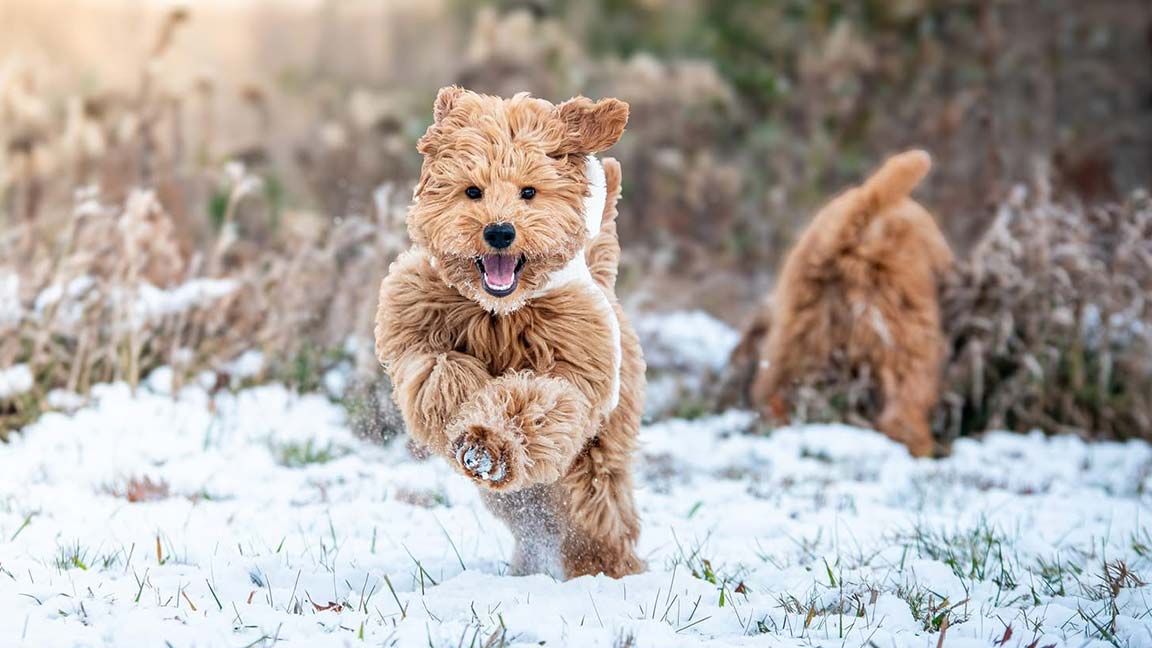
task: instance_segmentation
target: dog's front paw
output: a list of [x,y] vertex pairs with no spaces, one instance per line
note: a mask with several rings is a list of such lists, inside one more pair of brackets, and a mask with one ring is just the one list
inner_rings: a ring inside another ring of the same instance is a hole
[[563,380],[534,376],[526,371],[506,374],[494,380],[462,408],[457,419],[448,427],[447,435],[453,442],[451,448],[455,460],[464,473],[485,486],[496,490],[517,490],[529,484],[553,483],[564,473],[584,442],[584,433],[591,425],[587,416],[588,403],[577,390]]
[[459,469],[474,480],[487,487],[500,490],[512,487],[521,473],[522,449],[517,447],[515,439],[499,434],[492,430],[481,426],[471,426],[455,440],[454,455]]

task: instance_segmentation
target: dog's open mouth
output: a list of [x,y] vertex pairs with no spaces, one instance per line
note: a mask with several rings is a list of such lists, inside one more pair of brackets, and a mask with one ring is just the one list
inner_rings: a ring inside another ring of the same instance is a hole
[[503,297],[512,294],[516,289],[520,273],[525,264],[525,257],[521,254],[518,258],[510,255],[488,254],[476,258],[476,263],[480,272],[484,289],[490,294],[497,297]]

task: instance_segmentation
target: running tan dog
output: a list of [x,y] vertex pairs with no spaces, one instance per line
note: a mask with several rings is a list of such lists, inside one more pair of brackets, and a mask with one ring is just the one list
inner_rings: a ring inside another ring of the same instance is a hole
[[877,426],[887,435],[905,444],[914,456],[930,456],[934,446],[929,417],[938,399],[944,341],[940,323],[937,278],[951,265],[952,253],[931,214],[908,196],[930,169],[930,157],[923,151],[909,151],[889,159],[879,171],[859,187],[848,190],[822,209],[786,259],[765,320],[771,322],[752,392],[752,399],[773,417],[781,418],[787,410],[788,389],[795,380],[828,364],[834,352],[843,352],[852,365],[867,365],[879,381],[885,403]]
[[407,222],[414,246],[394,262],[381,286],[375,335],[377,354],[393,381],[395,398],[413,439],[439,454],[480,487],[490,508],[509,524],[517,540],[512,573],[546,572],[562,578],[602,572],[616,578],[644,568],[634,551],[639,532],[630,466],[643,406],[644,364],[638,340],[617,302],[614,290],[619,253],[615,222],[621,170],[614,160],[597,161],[593,154],[611,147],[623,135],[629,106],[613,98],[597,102],[581,97],[556,105],[521,94],[505,100],[447,86],[435,100],[434,121],[417,145],[425,160]]

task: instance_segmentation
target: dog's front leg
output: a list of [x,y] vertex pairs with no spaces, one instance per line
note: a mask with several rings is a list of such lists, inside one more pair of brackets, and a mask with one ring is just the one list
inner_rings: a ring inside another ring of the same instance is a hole
[[401,409],[413,440],[441,454],[450,454],[452,449],[446,429],[451,421],[458,417],[461,406],[468,402],[492,380],[484,364],[474,357],[454,351],[439,353],[412,351],[389,363],[389,372],[393,381],[393,397]]
[[448,431],[457,464],[463,473],[486,487],[496,490],[518,490],[530,485],[555,482],[565,473],[593,433],[592,409],[588,397],[571,382],[562,378],[536,375],[530,372],[513,372],[495,379],[460,410],[460,416],[449,425]]

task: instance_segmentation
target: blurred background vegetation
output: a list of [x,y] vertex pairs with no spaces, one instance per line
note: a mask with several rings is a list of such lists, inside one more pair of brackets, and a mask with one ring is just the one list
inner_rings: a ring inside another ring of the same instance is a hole
[[[450,82],[498,95],[526,91],[557,102],[576,94],[621,97],[633,106],[629,131],[613,152],[624,168],[622,293],[632,310],[700,308],[738,325],[768,290],[782,256],[815,207],[893,152],[915,145],[932,151],[936,168],[919,196],[932,209],[962,259],[980,247],[1017,185],[1073,214],[1147,212],[1130,194],[1152,183],[1152,5],[1145,0],[761,0],[536,0],[204,0],[184,6],[144,0],[0,0],[0,309],[7,293],[14,317],[0,317],[0,366],[29,366],[39,391],[25,400],[0,398],[0,415],[17,422],[44,408],[51,388],[83,392],[93,380],[138,379],[150,366],[167,365],[187,376],[256,348],[268,358],[263,370],[313,387],[327,368],[350,364],[364,377],[378,374],[369,348],[375,285],[403,241],[403,210],[420,162],[413,144],[430,121],[434,92]],[[1059,337],[1034,344],[1079,349],[1080,359],[1042,356],[1041,367],[1104,366],[1092,409],[1149,376],[1117,374],[1111,360]],[[986,401],[994,364],[962,379],[957,412],[972,404],[972,380]],[[954,435],[987,424],[1030,426],[1033,419],[985,414],[948,426]],[[142,316],[110,296],[128,292],[138,305],[145,286],[168,292]],[[173,290],[211,292],[212,280],[233,282],[225,297],[172,303]],[[1105,272],[1141,276],[1148,251],[1137,244],[1134,262],[1099,261]],[[1136,431],[1152,429],[1147,400],[1125,394],[1125,411],[1136,410]],[[1079,313],[1101,301],[1098,287],[1061,305]],[[968,303],[978,299],[985,277],[962,269]],[[1117,219],[1083,217],[1075,222],[1112,223],[1086,237],[1113,241]],[[1133,337],[1109,336],[1117,354],[1130,356]],[[971,330],[954,334],[957,353],[970,348]],[[1115,247],[1101,244],[1083,254],[1110,255]],[[1000,300],[999,322],[1018,301]],[[80,312],[64,313],[67,300],[82,302]],[[1127,219],[1128,235],[1149,234]],[[1132,306],[1121,295],[1109,313]],[[1050,264],[1028,273],[1059,272]],[[1150,321],[1143,305],[1134,320]]]

